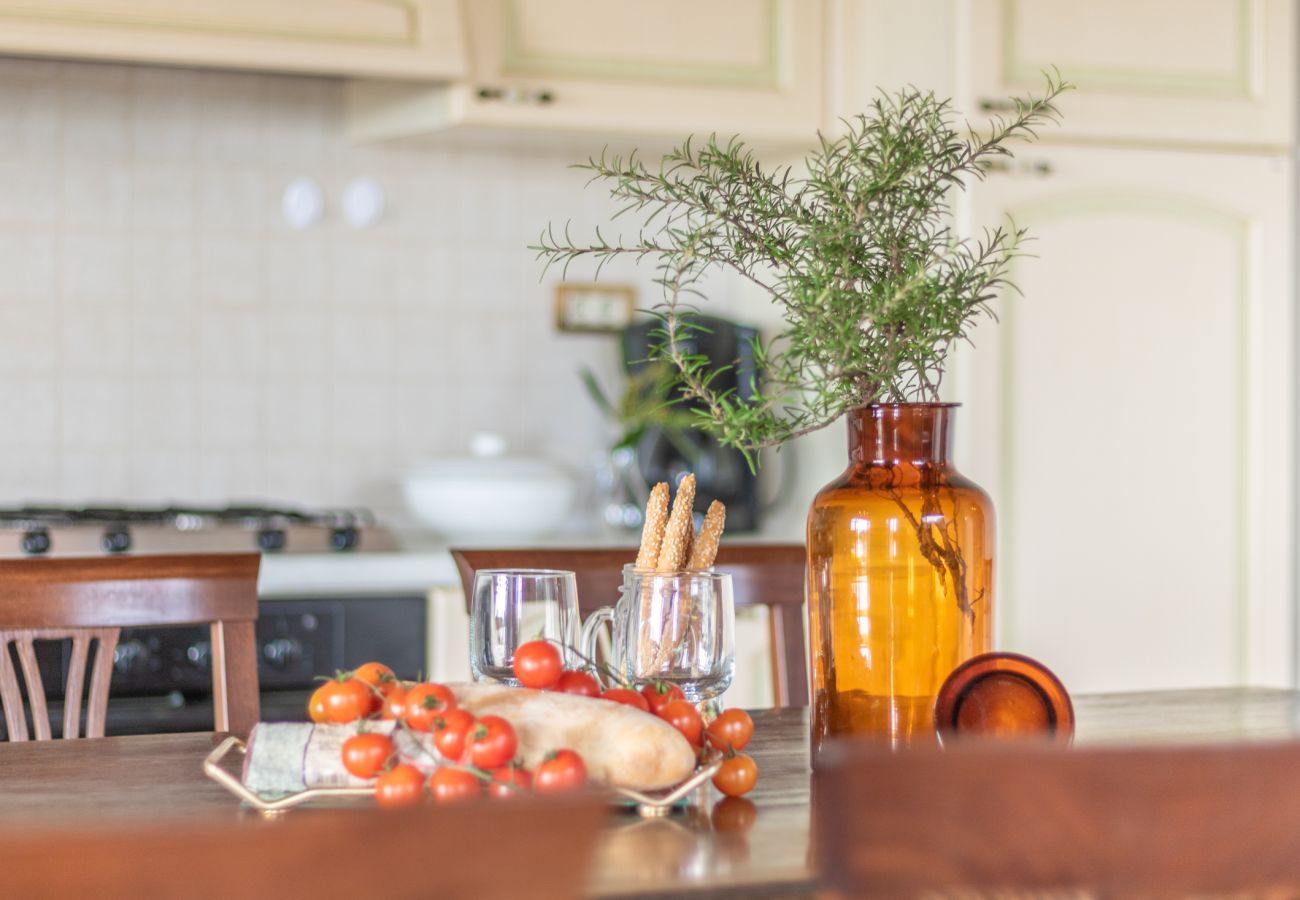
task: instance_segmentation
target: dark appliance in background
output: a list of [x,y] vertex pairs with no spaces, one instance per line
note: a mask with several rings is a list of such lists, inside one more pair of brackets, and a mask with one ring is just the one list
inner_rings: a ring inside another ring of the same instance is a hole
[[[162,508],[90,508],[29,507],[0,510],[0,556],[72,556],[88,554],[202,552],[325,553],[351,554],[395,549],[395,539],[364,510],[306,512],[286,508],[173,506]],[[306,720],[306,703],[321,676],[371,660],[383,660],[403,679],[415,679],[426,666],[427,597],[415,594],[261,597],[256,628],[261,715],[264,720]],[[123,628],[114,655],[105,733],[109,735],[212,730],[213,714],[209,627]],[[62,708],[71,642],[37,642],[37,660],[49,705],[51,728],[57,738],[62,732]],[[0,741],[8,737],[0,718]]]
[[[727,509],[726,526],[729,533],[753,532],[759,528],[761,511],[758,475],[751,471],[743,455],[737,450],[721,446],[713,437],[698,429],[687,432],[685,439],[693,449],[690,455],[675,442],[668,439],[658,427],[647,432],[637,449],[638,467],[648,486],[664,480],[674,485],[686,472],[694,472],[697,481],[696,508],[703,511],[713,499],[723,502]],[[734,388],[741,400],[752,396],[752,385],[761,378],[753,353],[753,342],[760,336],[757,329],[720,318],[695,314],[690,320],[696,326],[682,343],[688,353],[701,354],[709,359],[712,367],[731,367],[713,382],[719,391]],[[635,372],[645,365],[651,349],[658,341],[654,334],[663,326],[656,319],[629,326],[623,337],[624,361],[629,372]]]

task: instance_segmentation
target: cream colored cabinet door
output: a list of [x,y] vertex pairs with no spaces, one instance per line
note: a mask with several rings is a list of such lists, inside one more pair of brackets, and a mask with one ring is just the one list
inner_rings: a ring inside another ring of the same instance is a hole
[[0,53],[312,73],[422,78],[452,78],[465,74],[465,50],[460,8],[455,0],[0,0]]
[[1293,168],[1288,158],[1071,147],[1023,149],[1017,169],[993,172],[967,194],[971,222],[984,225],[1012,218],[1034,235],[1011,273],[1024,295],[998,300],[999,324],[981,324],[958,368],[960,468],[992,491],[999,527],[997,616],[1000,648],[1030,653],[1054,668],[1073,691],[1113,691],[1241,684],[1290,684],[1293,680],[1294,445]]
[[636,0],[474,0],[464,5],[469,27],[472,79],[447,90],[388,84],[355,84],[351,90],[352,133],[357,137],[384,138],[430,131],[453,125],[680,136],[691,134],[741,134],[752,140],[800,141],[811,147],[822,120],[822,0],[658,0],[652,5]]
[[1061,101],[1065,116],[1060,129],[1051,129],[1049,137],[1101,138],[1154,142],[1186,142],[1231,146],[1258,145],[1281,147],[1292,142],[1295,132],[1295,0],[960,0],[959,38],[968,56],[969,78],[962,100],[964,109],[994,113],[1005,110],[1006,98],[1043,85],[1041,71],[1055,67],[1080,89]]

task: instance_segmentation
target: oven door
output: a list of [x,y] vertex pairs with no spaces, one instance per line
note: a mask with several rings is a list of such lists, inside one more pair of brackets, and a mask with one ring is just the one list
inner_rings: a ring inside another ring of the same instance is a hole
[[[425,666],[426,596],[420,594],[314,598],[262,599],[256,626],[262,721],[304,721],[308,699],[322,679],[374,659],[388,664],[401,679],[415,680]],[[123,629],[115,655],[105,735],[205,731],[214,729],[208,625],[179,627]],[[50,641],[37,643],[37,657],[46,691],[54,737],[61,737],[65,686],[71,642]],[[0,720],[0,741],[8,737]]]

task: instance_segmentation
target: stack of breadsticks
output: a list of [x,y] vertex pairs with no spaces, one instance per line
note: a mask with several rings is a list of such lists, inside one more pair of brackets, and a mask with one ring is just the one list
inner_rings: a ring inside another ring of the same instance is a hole
[[715,500],[710,504],[698,535],[694,532],[693,509],[695,494],[695,475],[687,474],[680,483],[669,512],[669,487],[665,481],[654,486],[648,500],[641,542],[635,565],[638,570],[666,573],[707,569],[714,564],[725,522],[725,505]]
[[[693,510],[696,483],[694,475],[687,474],[680,482],[670,512],[668,484],[661,482],[654,487],[648,499],[642,539],[635,565],[636,571],[661,576],[711,569],[715,562],[725,522],[725,506],[717,500],[710,504],[698,535],[694,531]],[[639,653],[634,669],[638,677],[655,678],[664,663],[672,657],[690,630],[691,623],[700,616],[683,594],[675,598],[676,609],[660,607],[667,598],[657,595],[651,576],[642,582],[639,600]]]

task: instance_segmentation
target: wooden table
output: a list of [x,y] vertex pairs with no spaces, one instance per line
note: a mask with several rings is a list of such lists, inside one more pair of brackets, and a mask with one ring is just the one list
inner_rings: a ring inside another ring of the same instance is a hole
[[[711,793],[705,807],[664,819],[642,819],[630,814],[612,814],[589,884],[593,896],[812,896],[815,878],[810,865],[810,821],[807,711],[801,708],[755,712],[755,737],[750,749],[762,773],[751,802],[717,806]],[[162,816],[236,820],[249,817],[224,790],[203,776],[199,763],[215,744],[218,736],[207,733],[110,738],[39,744],[0,744],[0,827],[102,817],[157,819]],[[1291,738],[1300,733],[1300,692],[1244,689],[1076,697],[1077,744],[1152,742],[1190,743]]]

